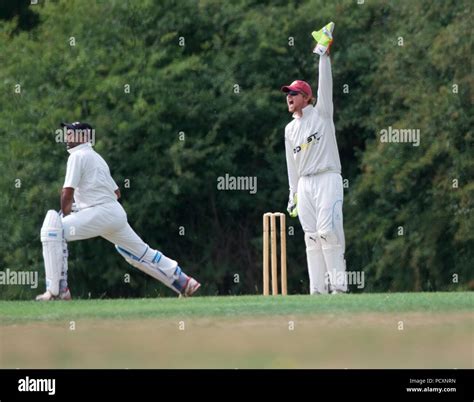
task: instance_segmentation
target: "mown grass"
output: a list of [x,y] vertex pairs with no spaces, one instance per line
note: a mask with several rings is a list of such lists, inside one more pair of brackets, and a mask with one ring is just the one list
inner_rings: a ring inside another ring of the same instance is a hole
[[223,317],[293,315],[304,315],[378,312],[382,313],[399,312],[458,312],[474,310],[474,301],[473,294],[469,292],[436,292],[432,293],[395,293],[312,296],[306,295],[279,297],[247,296],[197,297],[188,299],[180,298],[136,299],[92,300],[76,300],[69,302],[58,302],[42,303],[31,301],[0,301],[0,324],[7,324],[80,318],[97,319],[127,319],[189,317]]

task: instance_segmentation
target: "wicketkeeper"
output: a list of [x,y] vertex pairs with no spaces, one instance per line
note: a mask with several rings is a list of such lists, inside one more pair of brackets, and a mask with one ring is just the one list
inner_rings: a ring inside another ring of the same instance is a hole
[[[127,214],[119,202],[120,189],[111,176],[107,163],[92,147],[91,140],[93,129],[88,123],[61,123],[66,131],[66,142],[69,155],[65,180],[61,195],[61,211],[48,210],[41,231],[41,237],[46,277],[46,292],[38,296],[35,300],[43,301],[72,299],[67,282],[68,260],[67,242],[92,238],[100,236],[115,244],[116,249],[128,263],[163,283],[180,295],[191,296],[199,289],[200,285],[196,280],[188,276],[182,271],[177,262],[167,257],[159,251],[150,247],[136,234],[127,221]],[[73,211],[73,201],[76,206]]]
[[293,120],[285,127],[285,142],[290,194],[289,196],[288,211],[292,217],[298,216],[305,234],[306,251],[311,294],[342,293],[347,291],[344,254],[345,246],[342,211],[343,191],[341,168],[336,139],[333,119],[332,78],[329,48],[333,40],[332,34],[335,24],[331,22],[319,31],[311,33],[318,43],[313,52],[319,54],[319,76],[317,100],[315,104],[311,87],[307,82],[298,80],[287,86],[281,88],[286,95],[288,109],[293,115]]

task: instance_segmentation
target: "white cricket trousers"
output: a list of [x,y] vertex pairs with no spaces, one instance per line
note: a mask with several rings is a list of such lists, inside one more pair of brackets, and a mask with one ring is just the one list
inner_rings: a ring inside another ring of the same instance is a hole
[[300,222],[305,233],[322,233],[335,231],[339,241],[344,247],[345,243],[343,227],[343,218],[342,214],[343,194],[342,176],[338,173],[330,172],[325,172],[319,174],[308,176],[303,176],[299,178],[297,195],[298,197],[298,214]]
[[333,172],[325,172],[314,175],[299,177],[297,196],[298,197],[297,206],[299,219],[305,234],[305,241],[311,294],[323,294],[329,291],[347,292],[347,284],[345,278],[345,261],[344,257],[345,247],[345,240],[343,226],[342,206],[343,202],[343,188],[341,174]]
[[67,242],[92,238],[100,236],[141,258],[149,249],[147,244],[136,234],[127,221],[127,215],[121,204],[116,201],[111,202],[83,209],[62,218],[62,222],[64,231],[64,235]]
[[[62,218],[64,237],[67,242],[92,238],[101,236],[125,251],[117,250],[130,264],[165,284],[177,293],[182,293],[190,278],[181,270],[176,261],[171,259],[160,252],[148,246],[135,232],[127,222],[127,215],[120,203],[114,201],[92,207],[86,208]],[[129,258],[129,254],[134,255]]]

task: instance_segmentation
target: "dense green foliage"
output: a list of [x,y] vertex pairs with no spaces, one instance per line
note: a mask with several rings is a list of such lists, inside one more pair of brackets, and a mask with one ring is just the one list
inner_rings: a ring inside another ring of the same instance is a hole
[[[337,24],[332,52],[334,83],[335,122],[344,175],[348,180],[344,210],[348,270],[364,270],[367,291],[448,290],[469,288],[474,258],[472,126],[471,71],[472,38],[470,2],[372,1],[359,5],[353,1],[172,1],[83,1],[45,1],[31,7],[40,22],[22,27],[18,16],[0,19],[0,149],[0,269],[37,270],[43,275],[39,229],[47,209],[58,208],[67,155],[63,146],[54,141],[59,122],[82,120],[92,123],[97,131],[96,148],[108,162],[115,180],[120,184],[130,223],[147,242],[180,262],[184,269],[204,282],[203,294],[254,293],[261,290],[261,213],[286,208],[288,186],[283,141],[284,126],[290,119],[279,87],[299,77],[317,86],[317,64],[310,32],[331,20]],[[142,274],[132,270],[104,239],[70,243],[70,277],[73,293],[84,297],[150,295],[168,293]],[[296,231],[288,238],[289,288],[292,293],[307,292],[305,248],[299,222],[289,221]],[[388,127],[421,129],[420,147],[405,143],[380,143],[380,131]],[[258,192],[217,190],[217,179],[226,175],[258,177]],[[29,298],[34,290],[12,286],[0,286],[2,298]],[[132,283],[124,283],[124,273],[132,273]]]

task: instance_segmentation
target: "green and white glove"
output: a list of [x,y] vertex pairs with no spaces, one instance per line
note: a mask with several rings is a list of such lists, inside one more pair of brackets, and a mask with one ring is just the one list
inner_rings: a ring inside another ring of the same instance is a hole
[[329,55],[329,49],[333,41],[332,33],[334,29],[334,22],[331,22],[318,31],[313,31],[312,34],[313,37],[317,43],[317,44],[313,52],[318,54],[321,56],[327,52]]
[[297,193],[292,194],[291,192],[290,194],[287,208],[288,214],[289,212],[290,217],[295,218],[298,216],[297,205]]

